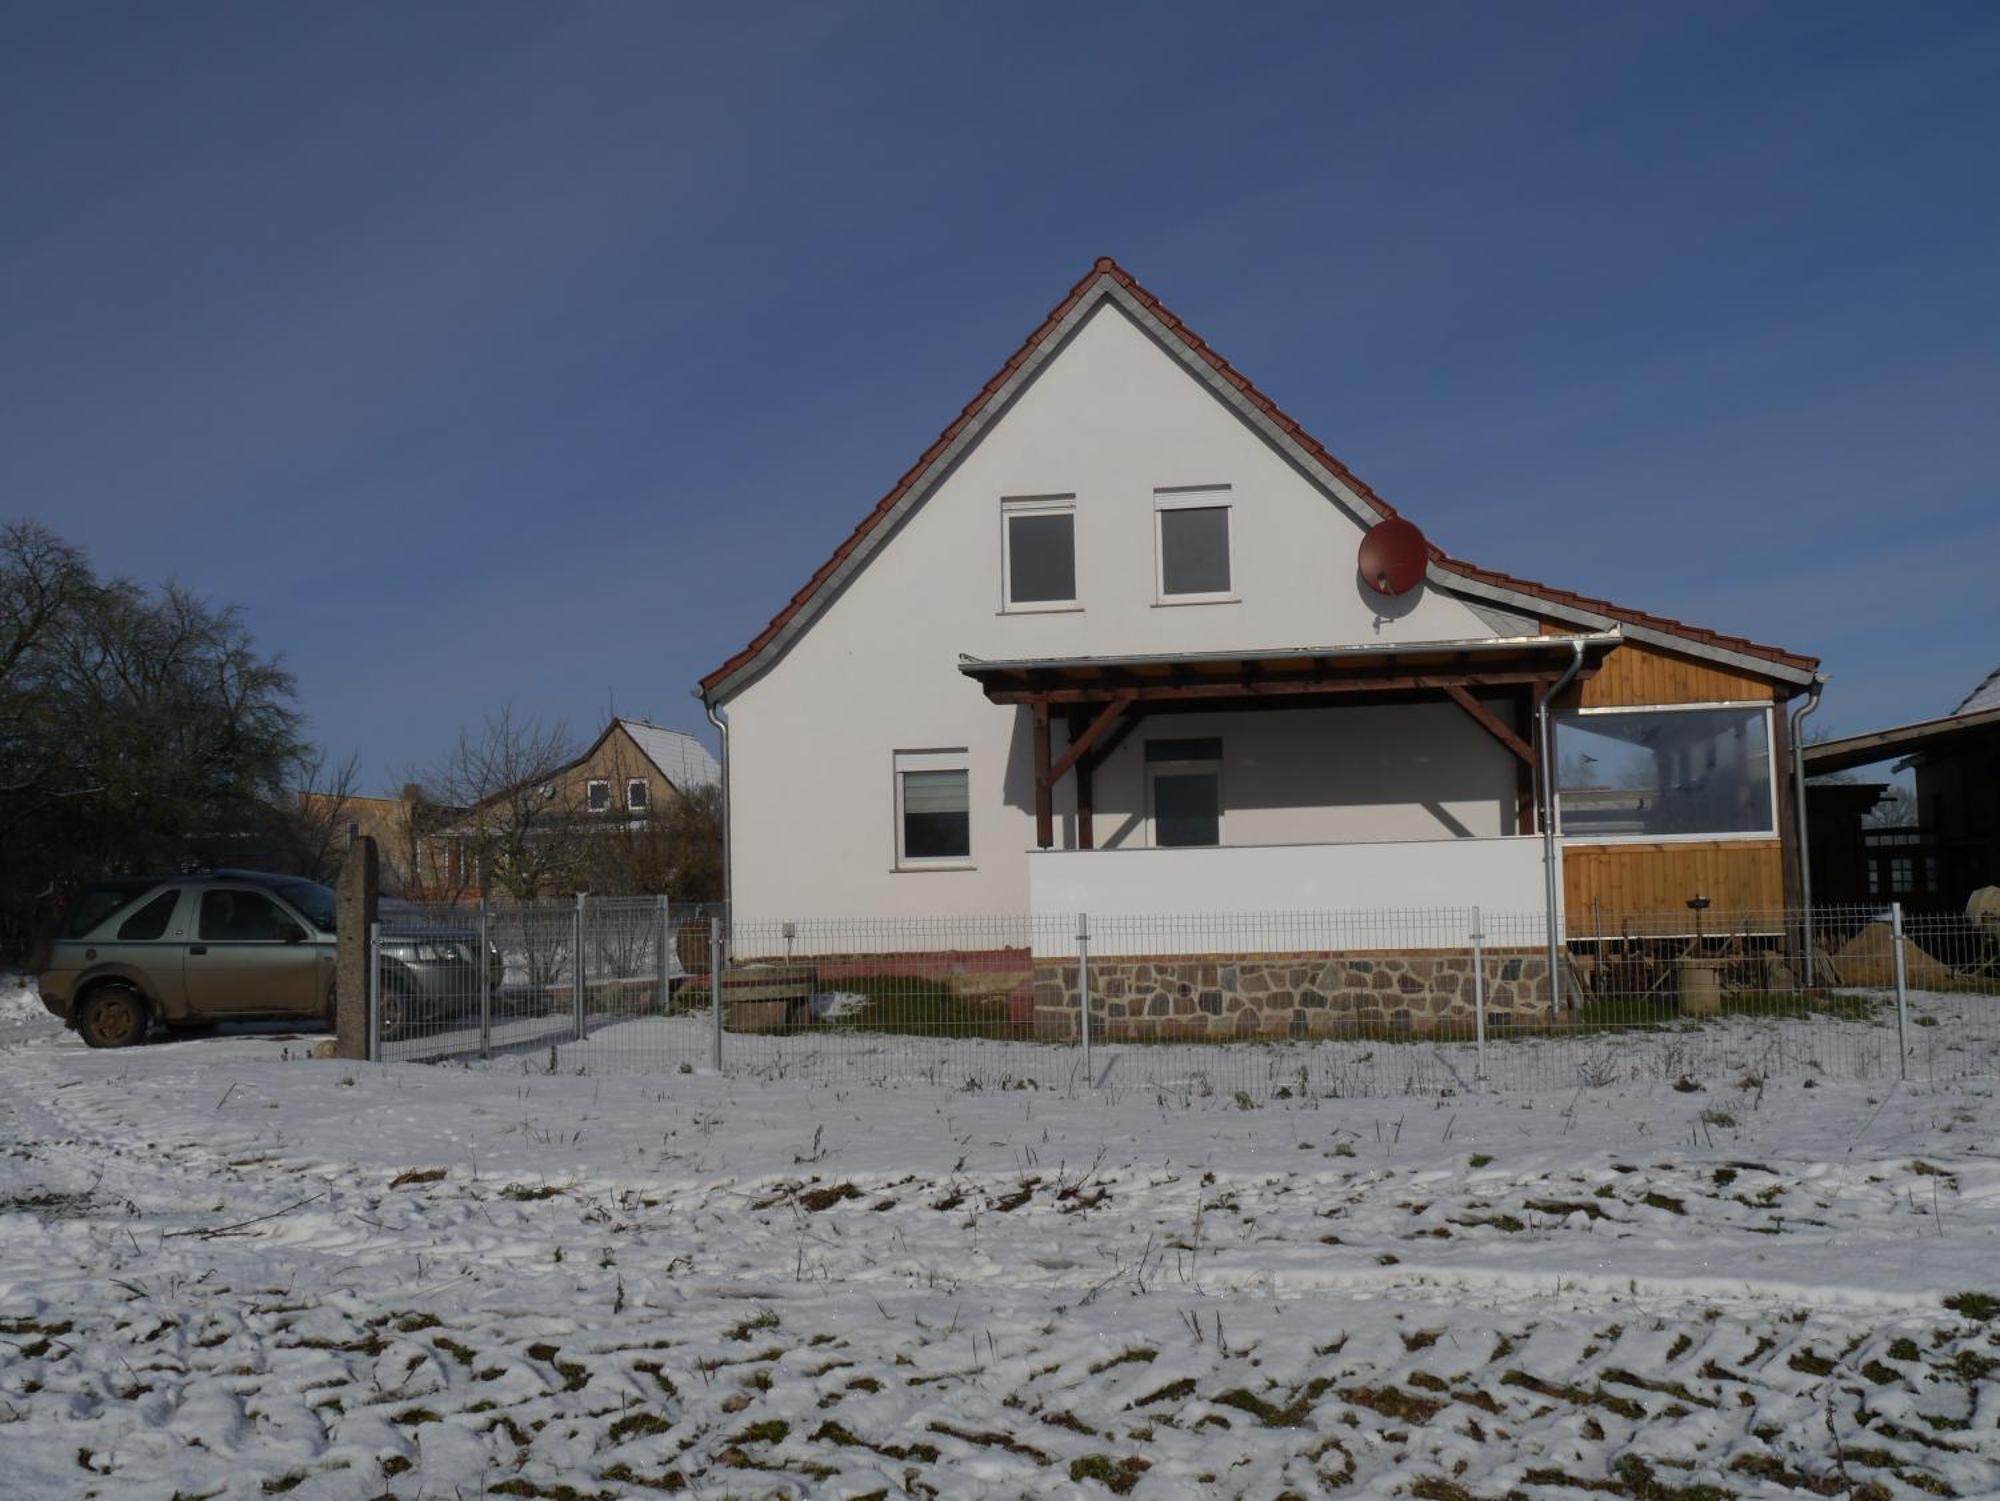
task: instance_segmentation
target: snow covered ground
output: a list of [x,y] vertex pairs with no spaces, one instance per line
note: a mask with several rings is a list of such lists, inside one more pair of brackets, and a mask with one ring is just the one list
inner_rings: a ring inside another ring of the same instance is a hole
[[[1714,1076],[1685,1091],[1659,1059],[1595,1089],[1397,1099],[1244,1097],[1179,1089],[981,1088],[796,1077],[547,1075],[514,1058],[487,1071],[309,1061],[314,1036],[263,1032],[94,1054],[49,1022],[31,996],[0,984],[0,1495],[15,1497],[734,1496],[1495,1498],[1987,1495],[2000,1494],[2000,1177],[1993,1083]],[[1671,1036],[1633,1035],[1627,1053],[1674,1045]]]

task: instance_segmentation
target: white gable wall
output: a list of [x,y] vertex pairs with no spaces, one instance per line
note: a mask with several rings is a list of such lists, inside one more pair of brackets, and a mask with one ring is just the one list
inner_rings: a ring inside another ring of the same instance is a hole
[[[1027,854],[1034,841],[1027,711],[994,706],[956,669],[960,653],[987,659],[1250,650],[1491,637],[1495,632],[1461,602],[1426,589],[1384,619],[1354,574],[1361,525],[1304,478],[1116,307],[1103,305],[764,675],[729,700],[733,888],[742,919],[1024,912],[1027,905]],[[1359,784],[1378,794],[1344,818],[1338,809],[1225,820],[1225,840],[1234,843],[1377,837],[1438,837],[1458,817],[1476,833],[1491,833],[1513,785],[1511,760],[1454,708],[1177,717],[1185,732],[1225,737],[1225,803],[1238,772],[1231,739],[1287,765],[1287,785],[1308,786],[1316,736],[1334,736],[1327,762],[1367,760]],[[893,753],[961,747],[970,752],[973,870],[895,871]],[[1231,489],[1231,562],[1236,604],[1156,605],[1154,490],[1224,484]],[[1002,498],[1075,496],[1078,611],[1010,614],[1002,611]],[[1125,763],[1137,788],[1137,753],[1148,724],[1107,769],[1097,826],[1107,834]],[[1441,820],[1416,782],[1439,770],[1465,807]],[[1058,787],[1059,814],[1072,804],[1073,778]]]

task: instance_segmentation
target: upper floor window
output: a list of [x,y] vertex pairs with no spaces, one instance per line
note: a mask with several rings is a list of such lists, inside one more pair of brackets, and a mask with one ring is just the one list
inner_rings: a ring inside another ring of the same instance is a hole
[[1226,486],[1155,491],[1157,538],[1157,589],[1160,602],[1210,602],[1234,599],[1230,541],[1230,492]]
[[1076,607],[1075,504],[1073,495],[1002,501],[1004,604],[1010,610],[1062,609]]
[[628,811],[645,812],[649,807],[649,783],[643,778],[633,778],[627,780],[626,791],[626,806]]
[[1671,837],[1771,836],[1776,828],[1768,707],[1760,705],[1588,710],[1557,719],[1557,766],[1559,829],[1566,837],[1648,839]]
[[608,811],[611,805],[611,788],[608,780],[589,780],[586,789],[587,807],[589,812],[600,813]]

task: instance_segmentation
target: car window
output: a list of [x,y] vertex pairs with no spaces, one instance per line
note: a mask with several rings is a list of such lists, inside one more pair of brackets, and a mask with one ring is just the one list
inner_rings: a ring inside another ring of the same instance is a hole
[[150,941],[162,938],[179,901],[180,892],[176,890],[163,893],[131,916],[120,926],[117,936],[120,941]]
[[202,940],[225,941],[278,941],[290,921],[271,899],[259,893],[243,890],[211,890],[203,893],[200,910],[199,933]]
[[321,884],[300,880],[277,882],[274,888],[278,894],[309,919],[313,925],[325,932],[334,932],[336,928],[337,899],[334,890]]
[[142,895],[154,883],[148,882],[114,882],[95,885],[84,889],[75,900],[61,928],[61,936],[65,938],[82,938],[110,917]]

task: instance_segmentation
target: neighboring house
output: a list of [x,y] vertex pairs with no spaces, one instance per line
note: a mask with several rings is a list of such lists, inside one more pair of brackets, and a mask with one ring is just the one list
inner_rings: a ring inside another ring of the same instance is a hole
[[668,799],[720,781],[720,769],[713,754],[693,735],[635,719],[615,718],[578,759],[555,775],[548,783],[553,800],[560,806],[609,821],[640,819],[663,807]]
[[2000,884],[2000,668],[1996,668],[1946,716],[1805,746],[1802,756],[1809,776],[1825,776],[1885,762],[1914,770],[1917,824],[1911,827],[1862,829],[1857,825],[1830,833],[1824,854],[1820,845],[1821,805],[1855,797],[1839,783],[1811,785],[1807,796],[1814,811],[1812,857],[1816,902],[1903,900],[1909,905],[1939,910],[1962,910],[1973,890]]
[[[1782,795],[1787,701],[1814,683],[1816,659],[1476,567],[1423,542],[1399,558],[1391,508],[1113,262],[1101,259],[761,633],[699,686],[724,719],[731,892],[739,927],[792,919],[1073,913],[1150,914],[1446,907],[1541,911],[1547,802],[1539,786],[1537,701],[1577,668],[1556,704],[1558,857],[1571,932],[1708,898],[1718,917],[1786,905],[1792,800]],[[1371,534],[1414,571],[1400,594],[1362,576],[1356,549]]]
[[632,718],[614,718],[579,757],[530,784],[502,788],[471,807],[438,807],[413,783],[398,798],[302,796],[307,805],[323,804],[343,827],[335,832],[341,847],[356,833],[377,839],[385,889],[412,899],[451,902],[508,884],[494,862],[544,862],[551,874],[573,882],[586,874],[593,843],[607,836],[649,828],[672,800],[719,782],[720,769],[712,753],[693,735]]

